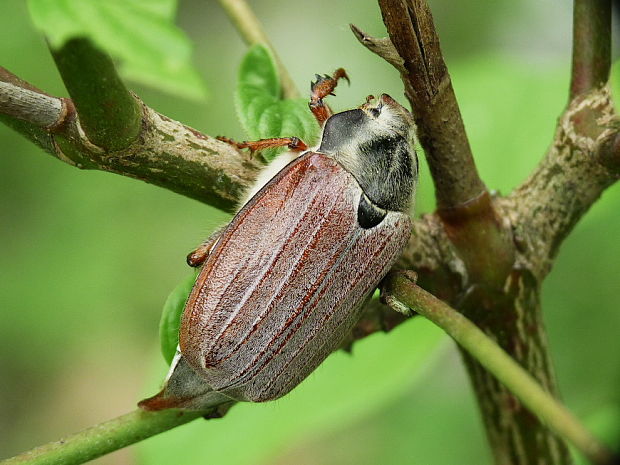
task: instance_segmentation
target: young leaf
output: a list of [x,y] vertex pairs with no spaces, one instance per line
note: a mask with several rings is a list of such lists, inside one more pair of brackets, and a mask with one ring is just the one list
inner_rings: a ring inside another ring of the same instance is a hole
[[191,44],[188,38],[174,23],[174,13],[176,9],[176,0],[155,0],[151,1],[133,0],[29,0],[28,5],[33,22],[47,37],[53,48],[59,48],[68,40],[77,36],[90,38],[99,48],[121,61],[121,72],[128,78],[186,98],[200,99],[205,97],[205,87],[191,63]]
[[164,305],[159,327],[160,333],[160,341],[162,354],[167,363],[170,364],[175,354],[179,338],[178,334],[179,332],[180,321],[185,304],[196,279],[197,273],[193,273],[177,285],[169,295]]
[[[298,137],[310,145],[315,143],[320,129],[308,108],[306,99],[281,99],[280,83],[275,62],[269,50],[260,44],[256,44],[249,49],[240,66],[236,94],[236,108],[241,123],[250,140],[277,137]],[[270,162],[282,150],[276,151],[270,150],[262,153],[263,157]]]

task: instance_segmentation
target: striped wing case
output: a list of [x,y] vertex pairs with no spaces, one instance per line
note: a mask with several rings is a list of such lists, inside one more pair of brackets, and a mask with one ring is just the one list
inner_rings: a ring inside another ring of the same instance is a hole
[[222,234],[218,243],[203,266],[186,306],[180,332],[181,353],[190,365],[212,388],[238,400],[265,401],[285,395],[306,377],[347,337],[359,318],[364,302],[398,257],[408,240],[411,229],[410,217],[402,213],[390,211],[380,225],[365,230],[357,223],[357,210],[362,191],[355,179],[337,163],[325,155],[309,152],[288,165],[246,204]]

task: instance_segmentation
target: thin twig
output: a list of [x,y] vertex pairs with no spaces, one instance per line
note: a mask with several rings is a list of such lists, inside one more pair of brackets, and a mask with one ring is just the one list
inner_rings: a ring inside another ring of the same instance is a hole
[[248,4],[245,0],[218,0],[243,39],[249,46],[258,43],[265,45],[269,48],[277,64],[282,92],[283,98],[296,98],[300,97],[299,92],[282,61],[281,61],[263,28],[260,22]]
[[184,412],[176,410],[166,410],[155,412],[148,412],[138,409],[127,414],[89,428],[59,440],[45,444],[17,456],[1,461],[0,465],[74,465],[83,463],[148,438],[206,415],[209,412]]
[[389,37],[381,38],[374,37],[368,34],[353,24],[349,24],[354,35],[359,42],[370,51],[384,59],[402,73],[406,73],[403,60],[394,46]]
[[438,325],[502,383],[551,429],[571,443],[585,456],[594,463],[600,465],[610,465],[614,457],[612,452],[603,445],[560,403],[544,390],[532,376],[518,364],[488,336],[464,316],[415,284],[415,278],[405,273],[393,273],[386,281],[383,295],[386,303],[401,312],[413,310]]
[[611,0],[575,0],[573,13],[573,37],[572,70],[570,93],[572,99],[606,83],[609,77],[611,62]]
[[129,92],[118,75],[111,58],[94,46],[87,38],[76,38],[68,41],[58,50],[51,50],[65,85],[77,110],[82,128],[90,142],[106,151],[125,150],[137,137],[141,128],[141,113],[140,105]]

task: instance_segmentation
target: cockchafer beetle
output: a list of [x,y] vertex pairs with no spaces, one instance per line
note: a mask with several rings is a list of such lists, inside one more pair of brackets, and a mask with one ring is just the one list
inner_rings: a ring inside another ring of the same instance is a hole
[[199,410],[231,400],[260,402],[279,398],[294,388],[349,336],[372,292],[397,259],[408,241],[411,230],[409,213],[418,178],[418,161],[412,146],[414,124],[410,113],[385,93],[377,99],[371,96],[358,108],[334,114],[322,100],[335,89],[338,78],[347,77],[340,68],[331,76],[320,76],[311,86],[310,108],[322,128],[320,146],[310,149],[297,138],[270,139],[242,143],[228,142],[253,151],[285,145],[291,150],[279,156],[259,177],[239,212],[226,227],[188,256],[189,265],[202,267],[184,309],[179,336],[179,348],[162,392],[138,404],[148,410],[178,408]]

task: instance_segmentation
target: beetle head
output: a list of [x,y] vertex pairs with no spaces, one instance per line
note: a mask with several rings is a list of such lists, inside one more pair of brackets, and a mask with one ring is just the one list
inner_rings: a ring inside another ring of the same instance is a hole
[[332,157],[355,177],[367,197],[374,206],[384,210],[407,211],[417,183],[418,171],[417,157],[412,147],[414,123],[411,114],[387,94],[382,94],[379,99],[369,96],[364,104],[357,108],[332,115],[325,123],[320,146],[318,151]]

